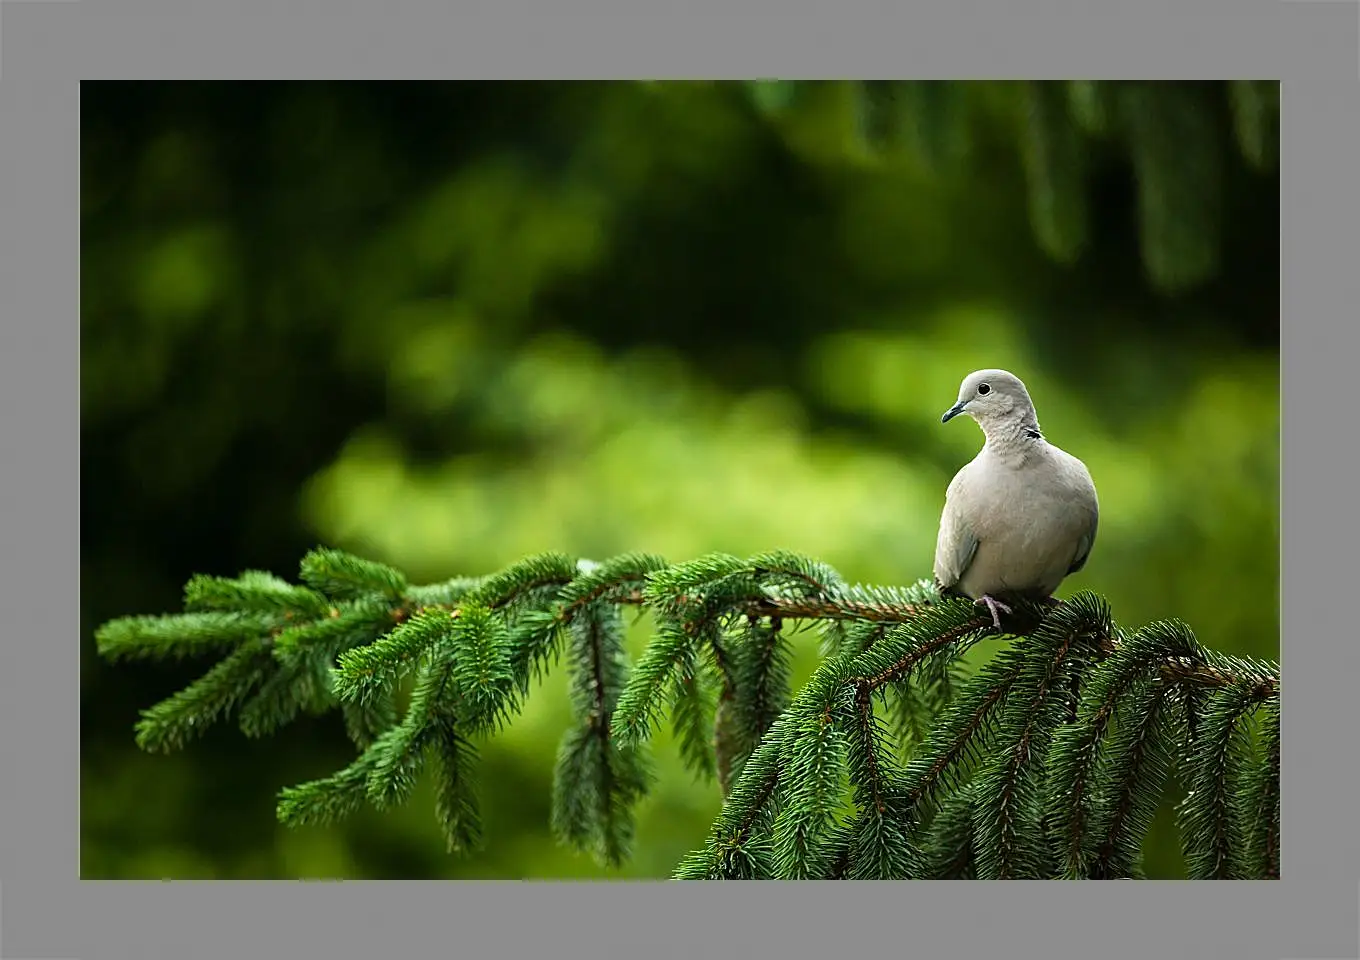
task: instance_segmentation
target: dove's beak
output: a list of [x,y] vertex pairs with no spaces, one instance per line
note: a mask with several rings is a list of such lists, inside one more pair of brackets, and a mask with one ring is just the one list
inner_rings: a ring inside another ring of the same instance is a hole
[[945,423],[956,416],[963,412],[967,401],[960,400],[945,412],[941,418],[941,422]]

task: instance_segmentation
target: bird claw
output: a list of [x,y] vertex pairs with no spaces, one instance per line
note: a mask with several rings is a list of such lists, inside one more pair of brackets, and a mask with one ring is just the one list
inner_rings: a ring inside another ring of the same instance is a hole
[[1009,615],[1013,613],[1012,608],[1003,602],[996,600],[990,596],[984,596],[975,600],[975,606],[985,606],[991,615],[994,627],[998,632],[1002,630],[998,611],[1003,611]]

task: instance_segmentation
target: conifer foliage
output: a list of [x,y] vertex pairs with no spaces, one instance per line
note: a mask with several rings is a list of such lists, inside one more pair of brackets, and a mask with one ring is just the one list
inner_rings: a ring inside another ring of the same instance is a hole
[[[1002,115],[1011,126],[1025,177],[1032,230],[1040,249],[1056,263],[1071,264],[1079,259],[1091,241],[1090,183],[1095,159],[1102,153],[1123,157],[1136,174],[1139,245],[1147,278],[1159,292],[1187,292],[1217,276],[1221,267],[1228,162],[1236,156],[1249,172],[1274,173],[1278,158],[1279,84],[1267,81],[1189,82],[1141,81],[1033,81],[999,84],[922,81],[863,81],[852,84],[860,143],[871,156],[908,156],[928,175],[943,176],[968,165],[978,130],[973,117],[980,111]],[[749,84],[753,103],[761,113],[776,118],[795,111],[815,81],[758,80]]]
[[[781,551],[744,559],[719,553],[675,566],[648,554],[627,554],[598,564],[553,553],[530,557],[490,576],[417,586],[389,566],[322,548],[302,560],[300,585],[257,571],[231,579],[196,575],[187,585],[182,614],[112,620],[97,631],[98,648],[106,659],[220,657],[201,678],[143,713],[135,738],[146,751],[180,749],[210,724],[233,717],[246,736],[262,737],[304,713],[338,712],[357,750],[353,763],[327,777],[283,790],[276,813],[285,825],[332,822],[369,803],[381,809],[405,802],[421,775],[434,779],[436,813],[451,852],[469,851],[484,843],[476,791],[477,745],[515,718],[537,675],[565,661],[574,717],[558,748],[551,812],[558,839],[611,865],[629,857],[635,804],[652,786],[646,746],[659,724],[671,724],[688,767],[715,778],[725,803],[705,842],[677,865],[676,878],[1139,878],[1142,839],[1172,778],[1185,788],[1178,819],[1187,873],[1194,879],[1279,878],[1279,665],[1220,654],[1200,646],[1187,625],[1166,620],[1126,633],[1100,597],[1083,592],[1062,603],[1020,605],[1006,624],[1007,644],[978,670],[967,669],[962,657],[994,627],[967,601],[944,599],[925,581],[907,588],[852,586],[826,565]],[[790,629],[816,630],[825,658],[801,690],[789,687]],[[626,607],[650,611],[656,633],[633,664],[624,647]]]

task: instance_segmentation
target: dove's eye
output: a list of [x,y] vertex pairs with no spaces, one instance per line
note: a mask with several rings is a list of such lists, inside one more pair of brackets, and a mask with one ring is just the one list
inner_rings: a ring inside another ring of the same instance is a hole
[[991,391],[990,385],[986,383],[982,383],[977,388],[977,394],[980,396],[987,396]]

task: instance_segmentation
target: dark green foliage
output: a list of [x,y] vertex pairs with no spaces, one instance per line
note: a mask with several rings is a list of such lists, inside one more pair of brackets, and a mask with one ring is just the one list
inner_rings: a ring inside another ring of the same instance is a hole
[[[508,656],[511,673],[521,694],[527,693],[530,680],[539,677],[557,652],[560,633],[580,613],[597,605],[630,602],[639,595],[648,573],[665,567],[664,560],[653,555],[637,553],[619,556],[603,564],[574,563],[560,554],[544,554],[511,568],[515,576],[491,580],[482,593],[498,607],[510,607],[512,624],[508,638]],[[554,589],[554,585],[560,586],[557,602],[537,608],[521,603],[516,608],[514,598],[534,599],[533,593],[543,594]]]
[[871,805],[864,808],[857,814],[850,829],[849,845],[845,855],[843,868],[831,876],[851,880],[877,880],[910,879],[923,876],[919,853],[909,838],[909,812],[895,805],[889,804],[882,807]]
[[1063,263],[1072,263],[1080,255],[1087,238],[1086,190],[1083,146],[1080,133],[1069,114],[1067,93],[1062,84],[1055,82],[1028,82],[1026,86],[1026,116],[1020,139],[1022,157],[1028,181],[1030,217],[1040,246],[1051,258]]
[[787,705],[790,697],[789,646],[780,622],[752,618],[731,632],[723,647],[728,651],[733,690],[731,694],[718,704],[718,716],[715,722],[715,737],[719,768],[724,777],[723,790],[728,791],[733,776],[738,775],[744,762]]
[[835,816],[842,803],[842,778],[845,762],[846,740],[841,716],[846,706],[844,681],[848,673],[849,660],[829,661],[815,673],[791,707],[781,740],[781,795],[782,808],[773,825],[776,875],[787,879],[823,878],[829,870],[832,832],[836,825]]
[[617,572],[609,569],[564,593],[564,605],[573,611],[568,656],[571,672],[571,696],[576,726],[567,732],[559,748],[552,803],[552,830],[562,842],[593,853],[599,862],[617,866],[628,858],[634,831],[634,804],[645,792],[650,780],[643,746],[618,743],[612,735],[611,720],[627,672],[623,617],[618,608],[601,601],[601,585],[617,581]]
[[922,842],[922,866],[920,876],[932,879],[976,879],[977,874],[974,851],[976,841],[974,813],[976,807],[977,785],[969,783],[951,793],[940,806]]
[[363,703],[383,692],[413,669],[427,649],[450,635],[453,629],[453,620],[446,610],[425,610],[398,626],[386,636],[369,645],[351,650],[340,656],[334,679],[334,688],[337,696],[346,702]]
[[881,149],[891,146],[896,130],[894,111],[898,107],[894,88],[896,84],[890,81],[863,81],[857,86],[856,107],[857,131],[864,144],[871,149]]
[[[248,736],[257,737],[270,733],[293,719],[300,710],[317,715],[336,706],[333,671],[338,657],[355,647],[373,642],[392,628],[395,618],[391,602],[373,597],[364,597],[328,606],[330,612],[311,622],[296,621],[273,637],[272,651],[276,664],[258,692],[241,707],[240,727]],[[374,735],[391,724],[374,714],[368,721]],[[359,736],[363,737],[358,728],[350,725],[351,737]],[[353,704],[366,712],[367,703]]]
[[392,629],[398,617],[390,601],[371,597],[339,602],[315,620],[294,620],[274,637],[274,655],[283,663],[316,657],[332,660],[354,646],[371,642]]
[[289,826],[333,823],[354,813],[367,802],[368,781],[377,755],[371,751],[365,751],[362,755],[342,770],[325,778],[283,789],[277,807],[278,821]]
[[407,800],[424,765],[426,747],[430,745],[444,723],[453,723],[456,706],[451,675],[454,671],[454,661],[448,656],[429,659],[418,671],[407,711],[401,722],[378,738],[370,749],[375,755],[375,762],[369,778],[368,791],[370,800],[380,808],[403,803]]
[[1274,167],[1278,154],[1279,132],[1279,83],[1274,81],[1233,81],[1228,84],[1229,100],[1234,131],[1241,152],[1251,165],[1259,170],[1268,170]]
[[454,606],[465,597],[481,587],[490,578],[471,578],[457,577],[441,583],[425,585],[415,585],[408,587],[405,597],[410,607],[417,609],[425,607]]
[[282,616],[267,612],[249,611],[238,612],[204,611],[161,617],[127,617],[105,623],[95,634],[99,653],[111,661],[138,659],[182,659],[234,649],[243,642],[270,633],[285,622]]
[[759,109],[770,114],[777,115],[790,107],[797,96],[797,82],[764,79],[747,82],[751,97]]
[[713,681],[708,678],[700,663],[691,655],[682,659],[671,702],[671,717],[678,741],[681,756],[687,766],[703,779],[713,778],[717,771],[716,745],[713,741],[714,726],[717,718],[717,703]]
[[452,677],[460,698],[465,719],[475,727],[494,726],[499,724],[513,705],[507,701],[513,690],[513,678],[505,638],[506,631],[503,620],[493,617],[489,610],[472,602],[463,605],[454,621],[447,655],[452,665]]
[[663,700],[684,675],[694,675],[694,657],[689,648],[689,641],[683,631],[667,629],[663,626],[658,629],[657,637],[634,667],[628,684],[620,696],[613,720],[615,735],[625,742],[635,741],[645,736],[658,720]]
[[1091,850],[1091,820],[1097,797],[1096,766],[1108,730],[1118,708],[1155,679],[1158,665],[1167,662],[1190,662],[1199,656],[1198,646],[1186,627],[1175,622],[1152,623],[1129,638],[1120,637],[1118,649],[1084,680],[1084,691],[1075,722],[1064,726],[1055,735],[1049,760],[1048,801],[1050,821],[1059,849],[1064,876],[1085,877]]
[[272,673],[240,708],[239,727],[246,736],[256,738],[268,735],[290,722],[303,710],[315,713],[323,712],[328,705],[329,695],[329,677],[317,669],[313,663],[304,660],[284,666],[274,667]]
[[747,761],[728,795],[703,847],[692,852],[681,861],[674,874],[675,879],[763,879],[773,876],[772,863],[774,852],[770,837],[770,829],[775,818],[776,796],[783,774],[780,761],[782,744],[790,724],[786,713],[765,736]]
[[[436,816],[451,852],[475,851],[484,842],[477,793],[477,742],[515,720],[534,675],[563,658],[569,671],[573,721],[558,747],[550,825],[561,842],[616,867],[630,856],[636,805],[652,784],[645,740],[667,713],[685,762],[698,774],[716,776],[726,799],[706,841],[676,866],[676,878],[1141,878],[1141,846],[1172,771],[1188,790],[1178,817],[1188,872],[1198,878],[1279,877],[1279,682],[1276,664],[1205,651],[1184,624],[1158,621],[1126,636],[1103,600],[1087,592],[1054,604],[1020,603],[1002,627],[1012,639],[980,668],[969,670],[964,654],[993,628],[989,616],[967,601],[943,598],[926,582],[907,588],[848,586],[827,566],[781,551],[744,559],[719,553],[670,567],[657,557],[635,553],[597,564],[550,553],[532,557],[491,576],[413,588],[391,569],[326,549],[307,556],[304,589],[255,572],[233,581],[196,576],[186,591],[187,614],[117,620],[99,630],[100,651],[111,659],[228,651],[199,681],[145,712],[136,736],[144,749],[175,749],[210,723],[238,709],[244,733],[262,737],[305,711],[337,709],[360,754],[343,771],[282,791],[277,813],[283,824],[329,823],[370,804],[382,809],[406,802],[421,775],[433,777]],[[826,659],[795,696],[788,667],[790,625],[816,630]],[[625,605],[648,607],[657,629],[631,669],[625,649]],[[395,709],[408,682],[405,711]]]
[[639,746],[617,746],[605,732],[591,726],[568,730],[559,748],[553,789],[551,826],[555,836],[563,843],[592,853],[600,863],[619,866],[628,858],[634,833],[633,805],[645,792],[649,782],[649,773]]
[[[1163,292],[1175,293],[1203,284],[1218,273],[1223,217],[1223,165],[1230,151],[1239,154],[1251,170],[1272,172],[1278,157],[1279,87],[1271,81],[1196,83],[1101,81],[1045,81],[1008,85],[1010,89],[932,81],[856,81],[853,92],[860,140],[869,150],[888,156],[904,154],[933,176],[957,178],[968,159],[971,134],[978,110],[999,111],[1017,123],[1017,150],[1028,181],[1030,222],[1039,248],[1057,263],[1071,264],[1081,256],[1088,240],[1088,162],[1093,141],[1102,140],[1131,160],[1137,184],[1140,243],[1148,279]],[[751,85],[752,97],[767,112],[778,115],[797,108],[793,84],[764,82]]]
[[906,775],[910,795],[916,803],[928,803],[940,792],[958,788],[980,757],[1004,707],[1010,691],[1024,665],[1024,660],[1017,650],[1011,649],[1003,652],[967,683],[940,717],[921,746],[913,752]]
[[236,579],[199,575],[192,577],[186,586],[184,596],[185,609],[189,611],[247,611],[299,615],[306,617],[321,617],[328,611],[330,605],[323,593],[290,583],[267,572],[259,571],[245,571]]
[[1108,135],[1113,127],[1114,106],[1112,100],[1111,83],[1086,80],[1067,82],[1067,98],[1070,115],[1079,128],[1092,136],[1098,137]]
[[1189,879],[1246,879],[1248,818],[1257,804],[1245,791],[1244,774],[1250,753],[1250,742],[1242,720],[1258,704],[1261,694],[1255,682],[1241,679],[1216,692],[1208,702],[1202,725],[1187,762],[1186,781],[1187,794],[1178,813]]
[[968,105],[964,92],[958,85],[927,81],[906,81],[893,84],[897,108],[896,112],[903,139],[908,149],[922,167],[937,174],[945,173],[963,161],[968,151]]
[[1109,609],[1087,593],[1058,608],[1015,648],[1023,658],[1009,683],[992,753],[978,773],[974,820],[978,852],[977,869],[979,879],[1039,878],[1049,873],[1049,847],[1044,838],[1045,761],[1054,734],[1066,722],[1074,705],[1069,700],[1073,679],[1083,675],[1096,653],[1095,642],[1110,635]]
[[1174,293],[1197,285],[1218,273],[1222,208],[1222,168],[1225,150],[1224,137],[1209,102],[1209,91],[1198,85],[1129,83],[1119,89],[1119,107],[1139,188],[1139,229],[1145,265],[1154,284]]
[[396,723],[397,713],[391,690],[381,692],[363,703],[349,702],[341,704],[341,713],[347,734],[356,747],[362,750],[370,746],[377,737]]
[[968,677],[961,657],[967,646],[963,644],[953,644],[925,658],[910,680],[889,684],[887,688],[889,707],[894,736],[906,747],[915,747],[925,742],[936,720],[967,682]]
[[136,728],[137,744],[145,750],[167,752],[180,748],[238,705],[268,677],[274,666],[262,640],[256,639],[246,642],[186,688],[143,712]]
[[[725,787],[767,722],[774,703],[785,695],[780,689],[784,655],[777,637],[768,636],[769,651],[751,650],[752,636],[723,637],[725,627],[778,610],[781,602],[791,611],[833,603],[843,587],[840,577],[827,566],[785,552],[771,552],[747,560],[718,553],[651,573],[643,598],[657,618],[658,637],[642,657],[621,697],[615,720],[617,734],[629,742],[645,735],[657,722],[668,701],[684,759],[696,772],[706,777],[718,773]],[[718,733],[724,747],[721,762],[715,751],[714,721],[724,722]]]
[[1169,745],[1174,743],[1168,709],[1172,686],[1164,680],[1156,680],[1141,686],[1136,696],[1131,697],[1121,717],[1120,730],[1109,740],[1095,789],[1097,804],[1087,839],[1089,843],[1085,858],[1086,876],[1107,879],[1131,878],[1140,875],[1141,843],[1151,825],[1163,783],[1172,762]]
[[463,853],[480,849],[484,840],[478,803],[475,790],[474,770],[477,757],[475,746],[460,733],[457,723],[448,718],[440,718],[431,735],[435,774],[435,814],[445,836],[448,852]]
[[388,566],[331,549],[319,548],[305,556],[301,565],[301,578],[314,589],[326,595],[339,599],[346,599],[375,594],[392,599],[401,598],[407,585],[402,574]]
[[1251,767],[1244,776],[1243,796],[1254,799],[1249,808],[1248,843],[1243,867],[1246,876],[1278,879],[1280,875],[1280,721],[1278,701],[1267,703],[1260,711],[1261,729],[1260,750]]
[[856,688],[846,750],[846,765],[852,788],[852,800],[858,812],[850,826],[842,876],[848,879],[905,879],[921,875],[920,853],[908,837],[916,822],[916,808],[910,799],[890,738],[874,709],[872,689],[868,684],[860,683]]
[[548,552],[524,559],[487,578],[472,595],[474,599],[489,608],[515,610],[522,607],[541,606],[544,599],[555,597],[561,588],[576,578],[580,572],[576,561],[560,553]]

